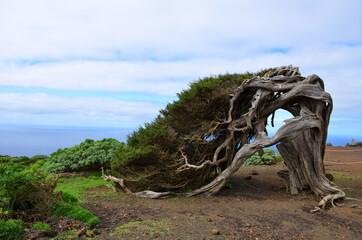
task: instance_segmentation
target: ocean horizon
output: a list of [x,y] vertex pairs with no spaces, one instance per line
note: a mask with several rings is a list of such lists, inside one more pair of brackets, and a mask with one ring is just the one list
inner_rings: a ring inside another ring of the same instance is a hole
[[0,155],[19,156],[26,156],[30,157],[39,154],[49,155],[54,152],[55,152],[60,148],[68,148],[79,144],[87,139],[100,140],[106,138],[114,138],[121,142],[126,141],[127,135],[133,131],[134,129],[99,127],[70,127],[66,126],[62,127],[54,126],[43,126],[21,125],[0,125]]
[[[95,127],[72,127],[66,126],[62,127],[56,126],[44,126],[22,125],[0,125],[0,155],[19,156],[26,156],[30,157],[39,154],[49,155],[61,148],[68,148],[81,143],[87,139],[100,140],[106,138],[114,138],[121,142],[125,142],[128,134],[135,130],[130,128]],[[344,146],[348,143],[352,144],[352,137],[357,142],[361,141],[362,137],[356,136],[332,135],[330,134],[327,139],[327,143],[331,143],[334,146]]]

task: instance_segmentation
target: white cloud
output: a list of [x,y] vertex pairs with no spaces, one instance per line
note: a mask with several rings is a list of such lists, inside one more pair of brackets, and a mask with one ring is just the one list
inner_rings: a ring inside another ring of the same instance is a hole
[[0,59],[35,58],[94,57],[114,57],[118,55],[129,57],[149,57],[168,58],[174,56],[216,56],[238,57],[242,54],[249,54],[255,50],[271,47],[291,47],[330,42],[361,42],[362,28],[361,5],[360,1],[296,1],[292,3],[288,1],[188,1],[87,1],[13,1],[1,2],[0,13]]
[[79,118],[81,116],[85,118],[98,118],[99,120],[111,118],[117,121],[123,121],[130,122],[135,121],[133,128],[147,120],[151,120],[155,116],[156,116],[160,108],[164,107],[162,104],[150,102],[145,102],[125,101],[114,99],[88,97],[78,98],[61,97],[40,93],[30,94],[8,93],[0,93],[0,113],[7,113],[15,117],[37,115],[41,118],[47,118],[48,115],[52,118],[75,117]]
[[[320,1],[309,0],[293,1],[280,0],[250,1],[214,0],[186,1],[147,0],[121,1],[79,0],[51,1],[41,0],[23,1],[0,1],[0,87],[12,87],[86,91],[125,91],[171,96],[187,87],[188,82],[212,74],[231,72],[257,71],[264,68],[293,64],[299,66],[303,75],[315,73],[325,80],[327,90],[334,99],[334,117],[362,116],[362,96],[359,91],[362,87],[362,28],[361,1],[355,0],[337,1],[324,0]],[[74,98],[35,94],[21,94],[1,93],[0,102],[3,116],[14,112],[26,114],[63,114],[92,117],[105,116],[126,116],[130,119],[153,116],[164,106],[158,103],[144,102],[125,101],[103,98]],[[146,115],[138,115],[136,109],[143,109]]]
[[[188,82],[185,79],[189,80],[196,70],[191,63],[182,63],[182,64],[170,62],[159,63],[153,62],[110,62],[76,61],[66,62],[20,66],[16,65],[9,66],[0,72],[0,86],[39,87],[52,89],[75,90],[126,91],[132,91],[145,92],[163,95],[174,95],[176,90],[178,90]],[[182,81],[171,81],[177,79]]]
[[359,91],[362,87],[362,70],[360,66],[362,59],[362,47],[337,46],[333,47],[320,46],[319,48],[311,47],[306,47],[284,53],[265,53],[238,59],[206,58],[177,61],[70,61],[38,64],[30,65],[4,64],[0,69],[0,86],[33,87],[48,89],[89,91],[116,91],[148,93],[157,95],[174,96],[183,89],[187,88],[189,82],[211,74],[231,72],[257,71],[264,68],[293,64],[300,67],[302,75],[306,76],[314,73],[320,76],[325,82],[327,91],[331,93],[335,106],[334,110],[337,117],[346,114],[350,114],[358,116],[362,115],[362,110],[358,107],[362,101],[362,96]]

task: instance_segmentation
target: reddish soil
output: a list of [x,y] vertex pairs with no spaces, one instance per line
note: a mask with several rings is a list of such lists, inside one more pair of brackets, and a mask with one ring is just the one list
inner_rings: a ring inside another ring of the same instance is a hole
[[326,169],[330,170],[343,171],[351,173],[361,174],[362,172],[362,148],[360,147],[327,147],[325,155],[324,162]]
[[[362,171],[362,148],[337,148],[333,147],[327,149],[325,159],[326,171],[331,173],[335,178],[334,183],[345,191],[348,197],[357,198],[359,201],[344,200],[341,207],[332,208],[314,213],[309,213],[318,202],[311,193],[302,193],[296,196],[292,196],[286,193],[282,187],[282,181],[277,177],[276,171],[286,168],[281,163],[274,166],[252,166],[242,167],[232,178],[228,187],[222,190],[218,195],[210,197],[176,198],[161,200],[143,199],[131,197],[121,193],[114,193],[104,186],[89,190],[85,193],[90,201],[82,205],[100,218],[100,235],[95,236],[94,239],[329,239],[362,239],[362,205],[360,201],[362,199],[361,185]],[[258,175],[250,175],[254,169]]]

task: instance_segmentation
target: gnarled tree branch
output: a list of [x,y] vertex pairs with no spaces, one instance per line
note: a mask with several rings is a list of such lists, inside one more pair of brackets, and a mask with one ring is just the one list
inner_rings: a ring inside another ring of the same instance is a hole
[[[235,89],[229,100],[229,107],[226,112],[227,116],[225,120],[217,120],[208,130],[208,134],[214,137],[210,140],[205,140],[203,135],[191,136],[184,136],[185,142],[199,141],[203,143],[202,147],[196,146],[197,155],[201,155],[200,159],[189,159],[185,152],[179,151],[184,162],[174,170],[179,174],[209,174],[212,169],[226,162],[227,164],[211,182],[189,193],[161,192],[145,191],[133,193],[128,189],[123,180],[115,177],[102,175],[105,180],[115,182],[127,193],[138,197],[163,198],[178,195],[184,195],[188,197],[198,195],[209,195],[216,194],[225,185],[232,174],[236,172],[249,157],[263,148],[278,144],[277,148],[283,157],[288,170],[280,174],[288,184],[287,188],[293,195],[304,189],[309,188],[322,199],[319,204],[319,208],[325,208],[328,203],[333,203],[337,199],[346,197],[344,192],[331,184],[324,174],[324,167],[323,160],[329,120],[333,105],[332,98],[324,89],[324,82],[316,75],[301,77],[299,69],[292,66],[284,66],[271,70],[262,77],[253,77],[245,81]],[[273,137],[268,137],[266,129],[266,123],[269,116],[274,114],[277,109],[284,109],[290,112],[294,117],[285,121],[285,125],[280,128]],[[246,112],[240,108],[247,94],[253,94],[248,104],[249,108]],[[255,136],[255,141],[249,142],[247,136]]]

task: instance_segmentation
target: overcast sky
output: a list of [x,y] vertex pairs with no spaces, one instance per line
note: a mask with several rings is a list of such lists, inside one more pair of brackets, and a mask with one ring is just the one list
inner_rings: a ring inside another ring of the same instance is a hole
[[291,64],[299,66],[303,77],[315,73],[325,81],[326,89],[334,98],[334,108],[330,130],[332,134],[354,134],[362,137],[362,1],[336,0],[265,1],[217,0],[198,1],[174,0],[115,1],[107,0],[32,1],[0,0],[0,124],[30,124],[58,126],[114,127],[135,128],[147,121],[151,121],[166,104],[176,98],[176,93],[187,87],[189,82],[211,74],[230,73],[240,73]]

